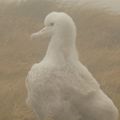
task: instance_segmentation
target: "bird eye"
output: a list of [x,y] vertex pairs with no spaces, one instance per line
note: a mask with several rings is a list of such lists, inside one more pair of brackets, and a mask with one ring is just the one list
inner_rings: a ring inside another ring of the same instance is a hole
[[55,23],[50,23],[50,26],[53,26],[54,24]]

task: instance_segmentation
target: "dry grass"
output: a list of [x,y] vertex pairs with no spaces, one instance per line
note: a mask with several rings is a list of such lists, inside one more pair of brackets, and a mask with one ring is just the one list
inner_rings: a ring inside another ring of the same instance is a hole
[[[36,31],[42,27],[43,20],[46,14],[47,14],[51,11],[55,10],[60,11],[65,11],[71,15],[74,19],[77,25],[78,30],[78,34],[77,45],[81,61],[86,65],[96,78],[99,82],[104,90],[113,100],[116,105],[120,110],[120,66],[120,16],[107,13],[103,11],[78,8],[73,9],[69,8],[65,8],[54,4],[46,3],[42,0],[40,4],[33,2],[35,3],[30,2],[26,4],[19,6],[12,4],[6,8],[7,7],[1,7],[0,16],[0,89],[1,87],[0,96],[0,120],[35,120],[35,117],[31,110],[26,106],[25,101],[26,95],[25,82],[26,75],[30,68],[35,62],[39,62],[43,57],[45,53],[48,44],[48,40],[39,41],[30,41],[30,34]],[[44,8],[48,8],[47,10]]]

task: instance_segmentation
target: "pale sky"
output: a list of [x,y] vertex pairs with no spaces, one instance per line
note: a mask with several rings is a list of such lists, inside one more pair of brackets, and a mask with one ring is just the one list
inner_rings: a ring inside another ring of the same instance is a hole
[[[120,13],[120,0],[47,0],[50,1],[56,1],[65,3],[70,5],[74,4],[75,5],[80,5],[85,3],[89,3],[90,6],[98,7],[102,7],[100,8],[105,7],[106,7],[112,10]],[[22,0],[20,0],[0,0],[0,1],[4,2],[2,1],[7,2],[18,1],[18,2]],[[23,0],[23,1],[27,1],[25,0]]]

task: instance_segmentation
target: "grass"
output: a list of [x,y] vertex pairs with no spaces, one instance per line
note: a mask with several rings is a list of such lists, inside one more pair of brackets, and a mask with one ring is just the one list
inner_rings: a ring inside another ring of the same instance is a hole
[[46,51],[48,44],[49,43],[47,39],[42,41],[30,41],[30,34],[42,28],[43,24],[43,20],[46,15],[51,11],[57,10],[58,11],[63,11],[69,13],[73,17],[78,29],[77,46],[81,62],[86,65],[87,68],[91,71],[93,75],[98,81],[101,85],[102,89],[110,96],[120,111],[120,79],[119,81],[120,75],[119,73],[120,69],[120,25],[120,15],[115,15],[110,13],[103,10],[99,10],[86,8],[82,7],[83,8],[71,8],[57,5],[52,3],[46,2],[42,0],[39,2],[35,0],[37,2],[34,2],[30,1],[19,6],[12,4],[8,5],[7,7],[2,5],[0,8],[0,68],[0,85],[1,89],[0,94],[0,120],[35,120],[35,116],[32,112],[26,105],[25,101],[26,95],[25,80],[27,73],[33,64],[40,61],[43,57]]

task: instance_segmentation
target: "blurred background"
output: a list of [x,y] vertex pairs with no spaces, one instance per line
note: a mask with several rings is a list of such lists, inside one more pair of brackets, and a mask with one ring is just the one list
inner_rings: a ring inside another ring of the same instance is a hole
[[31,41],[30,37],[31,33],[35,32],[39,30],[44,26],[43,23],[45,16],[52,11],[62,11],[67,13],[72,16],[76,24],[77,28],[77,47],[79,54],[80,61],[90,70],[93,75],[101,85],[101,87],[105,92],[114,102],[118,109],[120,110],[120,4],[119,0],[106,0],[102,1],[98,0],[80,0],[75,0],[73,3],[73,0],[26,0],[0,0],[0,89],[0,120],[36,120],[35,116],[31,109],[26,106],[25,100],[27,95],[25,85],[25,81],[27,74],[31,67],[35,63],[40,62],[44,56],[49,43],[49,39],[36,40]]

